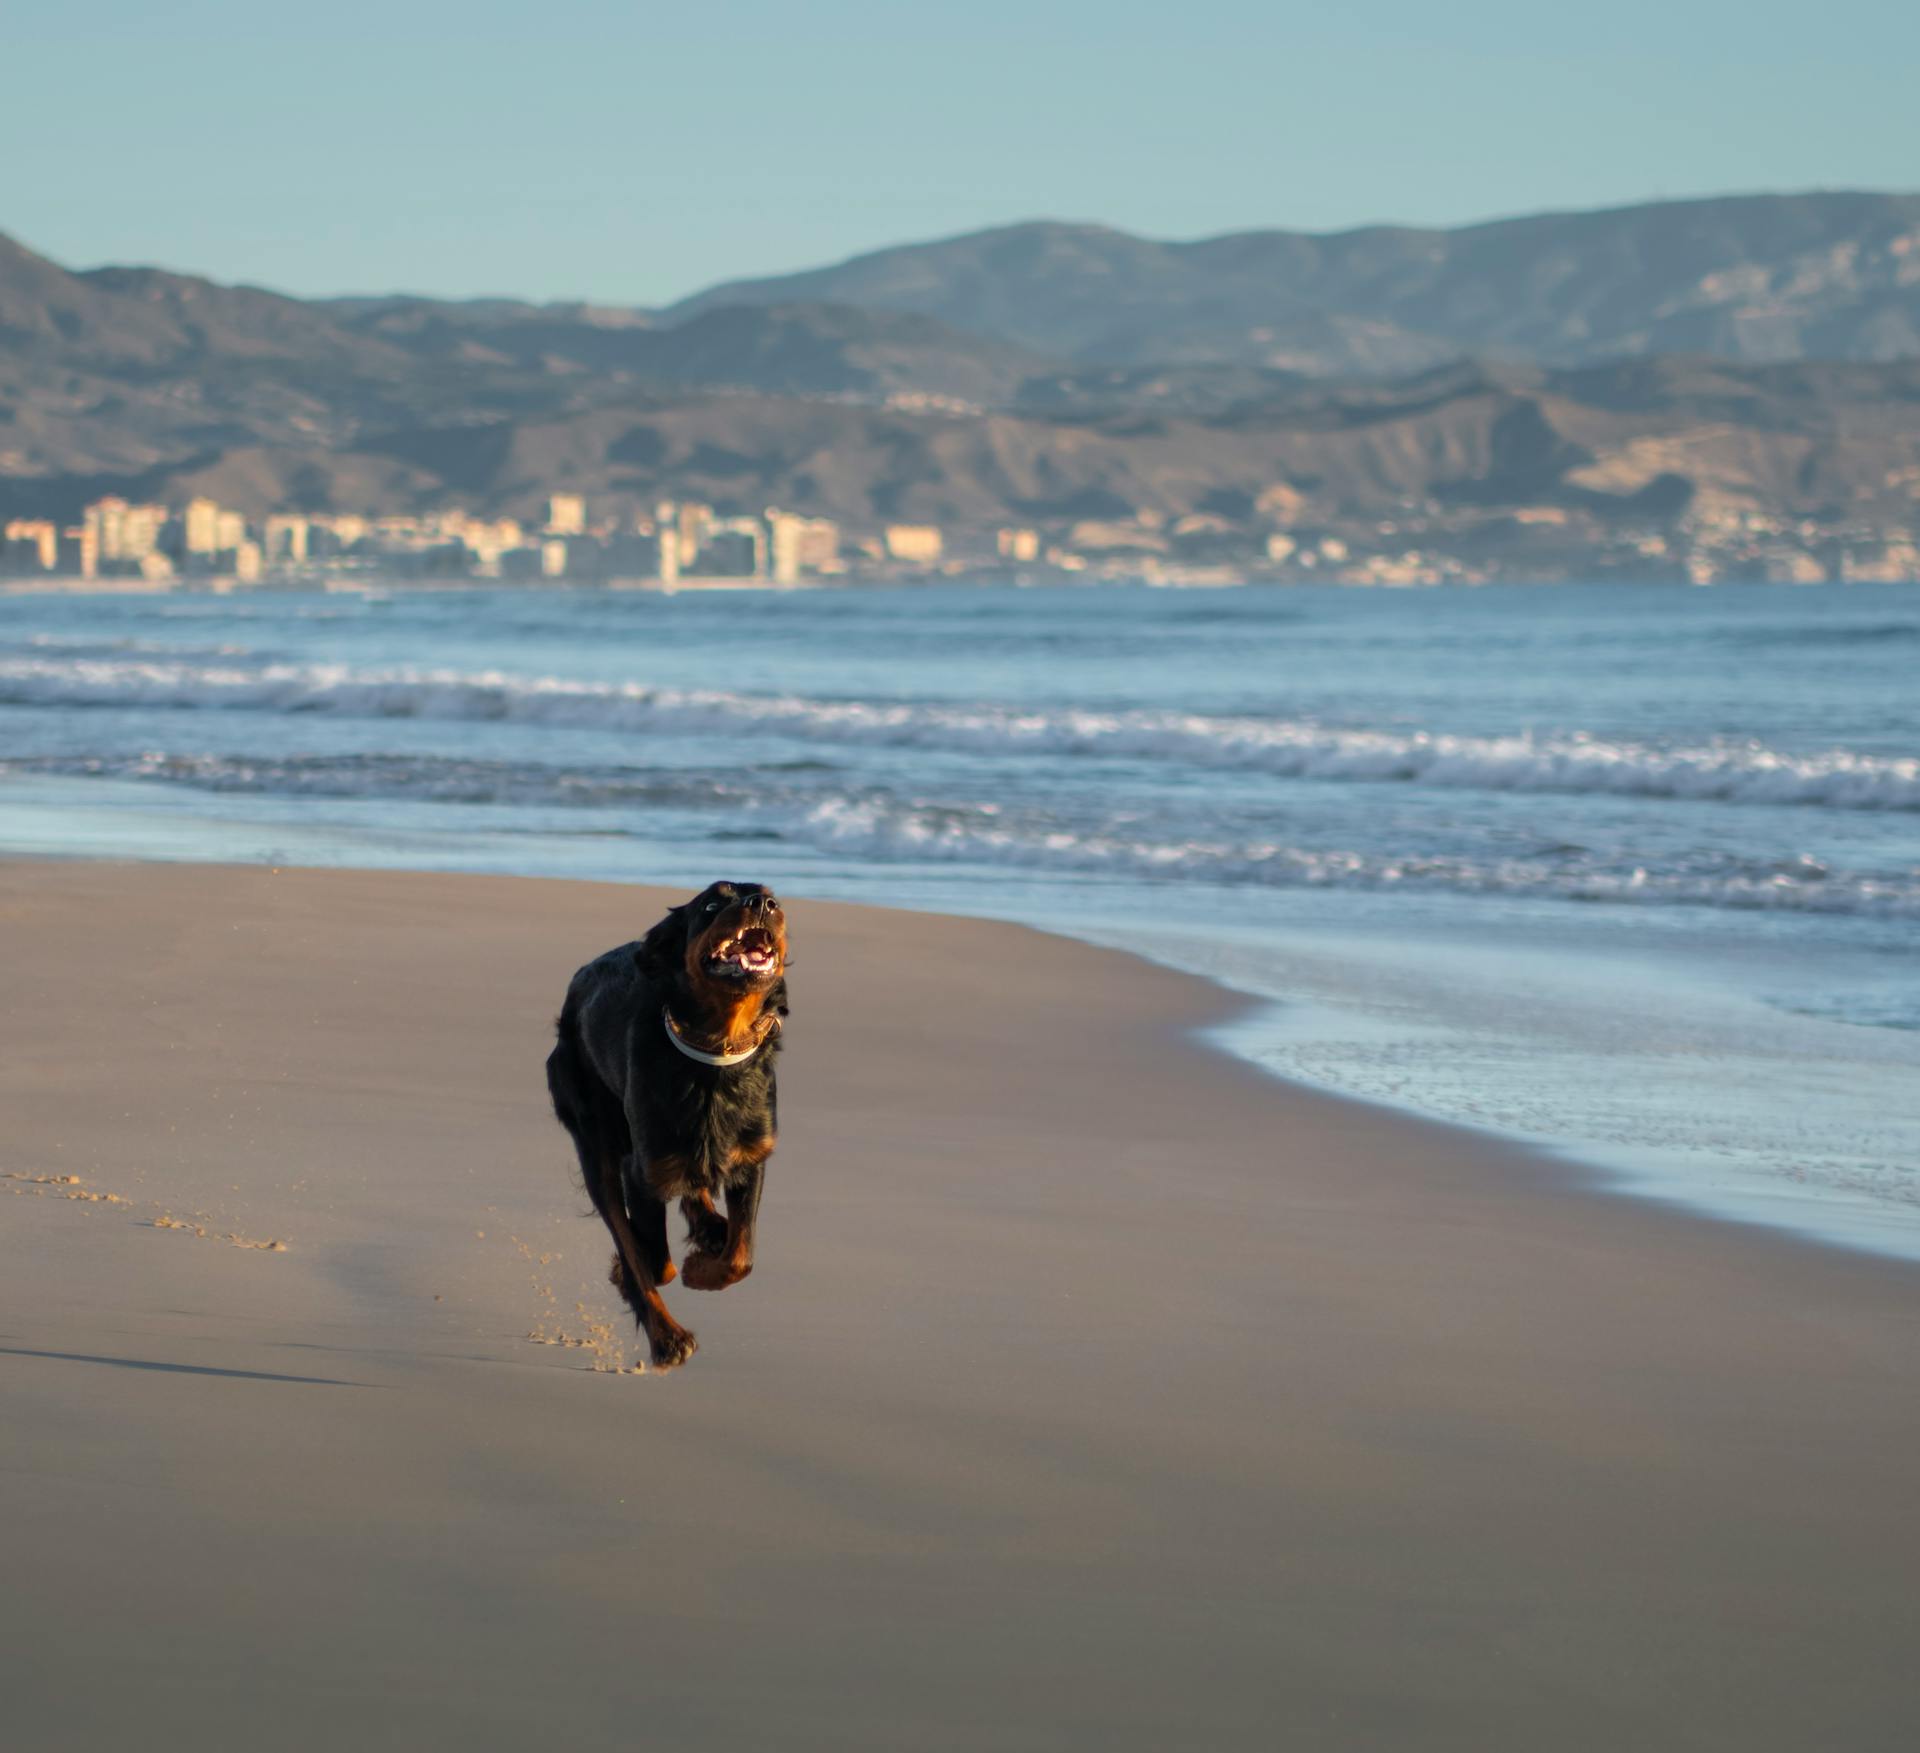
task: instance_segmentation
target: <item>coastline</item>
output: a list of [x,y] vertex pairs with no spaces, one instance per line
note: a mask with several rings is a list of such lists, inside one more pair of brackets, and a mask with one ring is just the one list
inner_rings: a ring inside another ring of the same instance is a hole
[[[1886,1160],[1900,1160],[1901,1091],[1913,1058],[1909,1028],[1876,1029],[1838,1056],[1829,1019],[1796,1013],[1729,978],[1724,944],[1716,961],[1697,940],[1665,964],[1650,948],[1605,959],[1558,923],[1531,945],[1455,929],[1441,936],[1404,927],[1316,939],[1299,927],[1262,946],[1250,932],[1234,946],[1240,962],[1230,968],[1214,945],[1146,942],[1133,951],[1245,999],[1247,1008],[1205,1032],[1212,1045],[1284,1082],[1445,1124],[1561,1164],[1606,1193],[1825,1246],[1920,1265],[1920,1214],[1906,1185],[1871,1178],[1843,1153],[1861,1145],[1861,1129],[1834,1140],[1827,1109],[1787,1122],[1794,1096],[1805,1088],[1789,1071],[1766,1083],[1769,1066],[1817,1067],[1829,1093],[1850,1090],[1855,1113],[1882,1116],[1875,1142]],[[1795,1135],[1806,1155],[1791,1163],[1755,1135],[1768,1128],[1781,1140]],[[1068,933],[1103,947],[1128,948],[1111,929]],[[1660,1051],[1632,1051],[1636,1031],[1658,1040]],[[1679,1081],[1661,1053],[1681,1055]]]
[[1281,1082],[1202,1041],[1243,1011],[1223,989],[1114,952],[1004,924],[796,901],[796,1004],[760,1271],[726,1297],[668,1293],[704,1348],[677,1376],[618,1380],[588,1368],[617,1305],[537,1076],[553,1007],[572,965],[652,921],[660,891],[526,878],[55,861],[0,864],[16,1001],[0,1018],[8,1173],[81,1178],[9,1182],[5,1464],[35,1504],[0,1536],[12,1574],[41,1579],[8,1597],[20,1746],[81,1746],[133,1728],[164,1745],[192,1738],[218,1675],[231,1738],[319,1748],[355,1731],[506,1747],[561,1732],[595,1745],[647,1729],[704,1743],[815,1746],[1309,1745],[1897,1747],[1920,1725],[1905,1677],[1920,1534],[1906,1463],[1920,1448],[1920,1282],[1909,1268],[1625,1199],[1521,1147]]
[[[1802,975],[1791,957],[1767,964],[1746,932],[1765,915],[1689,916],[1691,910],[1642,910],[1634,920],[1641,944],[1579,929],[1589,921],[1544,909],[1497,929],[1419,908],[1416,897],[1337,896],[1342,912],[1269,909],[1258,892],[1240,896],[1232,935],[1175,931],[1156,894],[1099,891],[1068,912],[1056,886],[1021,882],[1017,867],[990,871],[990,887],[896,867],[858,872],[766,861],[755,865],[788,893],[915,914],[1001,921],[1141,957],[1229,994],[1239,1007],[1207,1037],[1217,1049],[1286,1083],[1486,1136],[1587,1177],[1610,1194],[1911,1264],[1920,1258],[1920,1207],[1905,1169],[1920,1142],[1920,1119],[1902,1099],[1920,1041],[1911,1024],[1859,1030],[1847,1016],[1797,1012],[1782,997]],[[244,794],[231,812],[217,794],[179,795],[128,780],[89,779],[84,808],[59,779],[7,777],[13,857],[482,874],[651,885],[677,870],[703,871],[711,849],[612,837],[601,856],[562,836],[556,846],[485,823],[413,834],[394,821],[306,825],[304,803],[282,804],[270,819]],[[1907,993],[1878,948],[1853,946],[1844,973],[1871,1010],[1868,965],[1885,994]],[[1830,985],[1844,977],[1834,944],[1824,950]],[[1635,1053],[1634,1041],[1652,1029],[1659,1051]]]

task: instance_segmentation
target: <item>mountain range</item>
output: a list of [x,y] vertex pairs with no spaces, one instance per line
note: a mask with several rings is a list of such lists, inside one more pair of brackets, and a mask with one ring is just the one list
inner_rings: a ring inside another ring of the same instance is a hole
[[1374,227],[1326,235],[1261,230],[1186,243],[1158,243],[1099,226],[1037,223],[882,251],[812,272],[721,285],[670,308],[668,321],[725,306],[822,301],[921,314],[1073,360],[1112,364],[1235,363],[1330,375],[1399,373],[1469,354],[1570,365],[1662,353],[1695,353],[1762,362],[1807,358],[1886,360],[1920,353],[1920,195],[1826,193],[1725,198],[1513,219],[1452,230]]
[[827,269],[715,287],[663,310],[399,296],[304,300],[145,267],[69,271],[0,235],[0,512],[71,514],[100,492],[173,499],[200,490],[239,508],[407,510],[450,501],[523,514],[560,486],[635,506],[672,491],[746,508],[777,501],[860,524],[1245,515],[1273,485],[1332,511],[1377,515],[1409,503],[1570,505],[1643,517],[1708,499],[1803,517],[1909,517],[1920,477],[1920,195],[1836,194],[1728,198],[1513,220],[1449,231],[1379,228],[1322,236],[1274,231],[1162,244],[1099,227],[1042,222],[877,252]]

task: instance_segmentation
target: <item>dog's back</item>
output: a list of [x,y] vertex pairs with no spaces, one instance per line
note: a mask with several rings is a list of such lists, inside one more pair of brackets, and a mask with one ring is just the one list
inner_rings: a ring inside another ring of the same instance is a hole
[[624,1106],[631,1057],[631,1031],[636,1018],[656,1012],[662,1002],[642,964],[638,941],[610,950],[579,968],[571,978],[556,1025],[559,1043],[555,1050],[568,1049],[580,1072],[592,1076]]

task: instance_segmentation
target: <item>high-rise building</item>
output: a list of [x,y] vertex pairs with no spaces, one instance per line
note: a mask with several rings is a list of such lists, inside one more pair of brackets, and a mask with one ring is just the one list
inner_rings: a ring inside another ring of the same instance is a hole
[[83,511],[83,524],[92,532],[99,563],[111,569],[130,569],[156,548],[169,516],[166,507],[157,504],[133,505],[121,498],[109,496],[89,504]]
[[570,494],[555,494],[548,499],[547,534],[554,536],[580,535],[585,531],[585,502],[583,496]]
[[808,518],[770,508],[766,514],[769,543],[770,574],[774,582],[785,584],[796,582],[803,573],[815,573],[837,569],[839,559],[839,532],[837,524],[825,519]]
[[713,522],[713,509],[704,503],[688,501],[678,504],[676,516],[679,567],[684,572],[690,569],[698,570],[701,552],[706,545]]
[[63,574],[89,579],[96,578],[99,569],[97,531],[83,521],[80,525],[63,529],[60,533],[57,567]]
[[97,556],[102,560],[118,559],[123,515],[129,510],[128,502],[118,497],[105,497],[86,506],[82,514],[83,524],[91,534]]
[[211,556],[219,551],[219,541],[221,509],[216,502],[205,498],[195,498],[188,503],[184,515],[184,551],[191,556]]

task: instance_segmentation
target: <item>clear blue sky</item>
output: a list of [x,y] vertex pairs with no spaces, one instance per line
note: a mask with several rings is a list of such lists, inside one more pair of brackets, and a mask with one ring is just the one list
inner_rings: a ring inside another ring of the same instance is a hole
[[0,11],[0,229],[72,266],[148,262],[310,294],[391,289],[660,303],[721,278],[815,265],[867,249],[1035,216],[1096,220],[1162,238],[1274,225],[1326,230],[1381,220],[1436,224],[1666,196],[1812,187],[1920,188],[1920,5],[1642,0],[1575,9],[1535,0],[1349,0],[1344,7],[1230,0],[971,0],[943,5],[729,0],[665,7],[600,0],[340,0],[300,8],[260,0],[6,0]]

